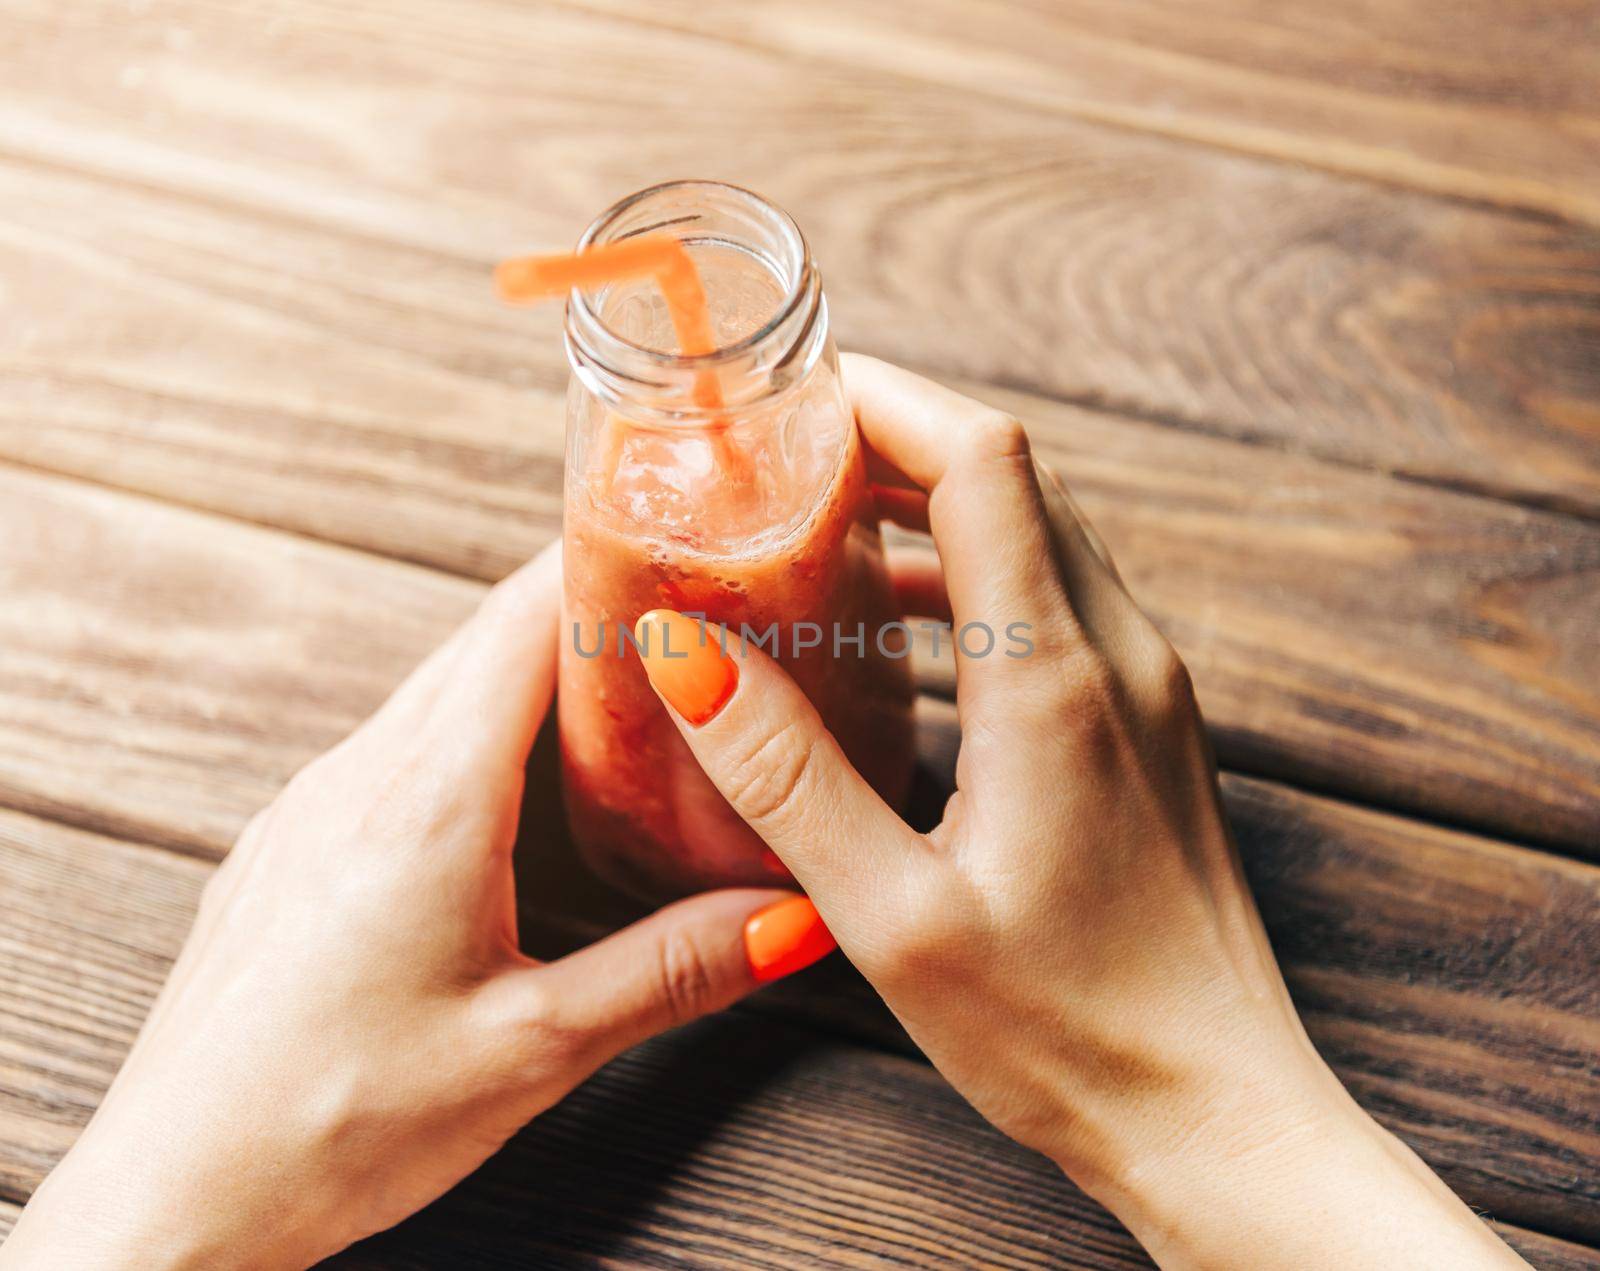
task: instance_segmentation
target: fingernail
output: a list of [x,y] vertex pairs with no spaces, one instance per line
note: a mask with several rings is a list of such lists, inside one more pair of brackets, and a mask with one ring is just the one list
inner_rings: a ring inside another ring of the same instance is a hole
[[730,699],[738,685],[737,662],[720,648],[716,636],[701,622],[669,609],[656,609],[639,616],[634,629],[634,640],[651,683],[692,726],[701,726],[713,718]]
[[748,962],[757,981],[765,983],[785,977],[813,964],[836,948],[837,944],[808,897],[797,895],[761,909],[747,920],[743,931]]

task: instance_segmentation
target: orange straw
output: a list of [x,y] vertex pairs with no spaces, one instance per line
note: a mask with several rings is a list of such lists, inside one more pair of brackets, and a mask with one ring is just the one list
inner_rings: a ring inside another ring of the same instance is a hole
[[[694,261],[680,240],[670,235],[653,234],[633,237],[570,254],[517,258],[500,263],[494,272],[498,295],[509,303],[532,303],[578,289],[591,289],[608,282],[643,276],[653,277],[664,298],[682,355],[703,356],[716,350],[705,291]],[[704,409],[719,409],[724,403],[715,373],[706,368],[695,375],[694,402]],[[744,479],[752,475],[747,460],[720,431],[715,438],[727,475]]]
[[513,303],[538,301],[576,288],[591,289],[605,283],[629,277],[655,275],[672,268],[678,259],[688,257],[680,241],[668,235],[648,235],[628,238],[575,253],[518,258],[502,262],[495,270],[495,282],[501,298]]
[[[495,272],[496,292],[509,303],[532,303],[578,289],[588,290],[608,282],[643,276],[653,277],[664,296],[682,355],[701,356],[714,352],[716,344],[703,285],[692,258],[679,239],[666,235],[651,235],[629,238],[576,253],[511,259],[498,265]],[[695,404],[712,409],[722,405],[720,389],[713,375],[703,371],[697,378]]]

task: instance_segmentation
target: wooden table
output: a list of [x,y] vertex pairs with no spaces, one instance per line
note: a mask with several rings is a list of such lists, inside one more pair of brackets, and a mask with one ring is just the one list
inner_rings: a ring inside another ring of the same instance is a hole
[[[756,187],[796,213],[823,264],[840,342],[923,369],[1016,411],[1103,530],[1131,586],[1190,661],[1225,770],[1227,802],[1278,951],[1315,1041],[1358,1097],[1541,1266],[1600,1267],[1600,790],[1600,9],[1590,0],[1359,5],[1163,0],[645,2],[641,0],[2,0],[0,113],[0,1222],[6,1225],[93,1110],[181,942],[200,884],[249,816],[304,762],[347,730],[514,565],[558,531],[564,377],[556,315],[498,308],[486,280],[498,256],[564,245],[614,197],[666,177],[704,174]],[[430,1211],[337,1261],[351,1267],[1145,1265],[1142,1253],[1104,1212],[965,1108],[838,959],[798,982],[623,1058]],[[528,851],[524,923],[535,948],[560,948],[606,920],[605,904]],[[955,738],[936,667],[922,711],[928,781],[947,773]]]

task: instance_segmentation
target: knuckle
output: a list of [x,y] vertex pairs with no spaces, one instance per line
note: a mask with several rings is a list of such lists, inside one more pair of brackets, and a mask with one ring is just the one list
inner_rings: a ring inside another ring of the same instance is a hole
[[1057,653],[1051,660],[1050,673],[1040,690],[1031,690],[1025,710],[1047,723],[1072,726],[1109,717],[1114,711],[1118,693],[1115,670],[1104,654],[1087,642]]
[[982,410],[971,418],[962,434],[968,452],[974,460],[1006,461],[1023,460],[1031,462],[1031,449],[1026,429],[1015,416],[1001,410]]
[[683,1023],[699,1018],[715,1006],[715,981],[705,954],[688,931],[675,928],[662,937],[659,947],[660,994],[670,1017],[676,1023]]
[[584,1053],[588,1040],[585,1034],[566,1020],[559,996],[535,974],[517,985],[514,994],[489,992],[480,993],[478,1009],[492,1047],[504,1050],[519,1071],[542,1069],[562,1070]]
[[1065,737],[1072,749],[1085,756],[1097,759],[1115,754],[1121,746],[1125,732],[1125,709],[1124,694],[1116,669],[1102,652],[1087,645],[1064,658],[1056,676],[1053,692],[1041,694],[1039,708],[1046,714],[1041,722],[1053,725],[1056,735]]
[[525,1047],[546,1058],[559,1059],[579,1051],[581,1038],[578,1030],[567,1025],[560,1010],[560,1003],[551,991],[536,985],[526,991],[515,1025]]
[[896,987],[951,983],[952,976],[959,976],[966,956],[960,951],[973,949],[976,932],[965,903],[941,889],[919,901],[912,901],[905,907],[892,938],[878,951],[872,962],[872,979],[893,991]]
[[1097,719],[1114,715],[1119,695],[1119,688],[1116,671],[1108,658],[1096,648],[1086,644],[1067,660],[1061,679],[1061,690],[1068,710],[1083,718]]
[[1154,658],[1149,675],[1153,697],[1159,712],[1166,717],[1187,716],[1196,710],[1196,697],[1192,676],[1187,666],[1172,647],[1163,641]]
[[729,780],[728,801],[744,819],[755,825],[779,823],[805,805],[807,792],[814,779],[815,745],[797,722],[787,721],[736,761]]

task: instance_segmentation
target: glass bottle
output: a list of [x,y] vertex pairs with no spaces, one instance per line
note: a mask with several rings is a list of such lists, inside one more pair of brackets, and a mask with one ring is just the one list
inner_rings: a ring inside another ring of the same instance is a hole
[[[679,236],[701,273],[717,347],[710,355],[680,357],[662,294],[649,279],[623,281],[570,295],[564,332],[571,365],[564,502],[564,604],[558,703],[567,816],[581,852],[598,874],[636,894],[655,900],[716,886],[784,884],[788,872],[710,784],[647,682],[636,648],[625,636],[641,613],[664,606],[727,625],[736,658],[742,636],[758,641],[791,672],[859,771],[893,804],[903,803],[911,776],[913,687],[856,426],[842,390],[818,273],[796,224],[780,209],[748,191],[717,183],[684,181],[653,187],[619,202],[589,226],[580,249],[652,231]],[[716,406],[705,406],[707,377],[714,378]]]

